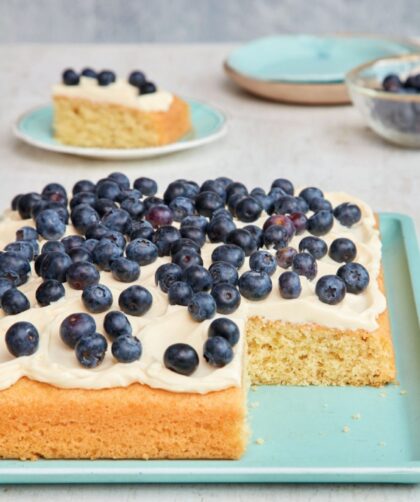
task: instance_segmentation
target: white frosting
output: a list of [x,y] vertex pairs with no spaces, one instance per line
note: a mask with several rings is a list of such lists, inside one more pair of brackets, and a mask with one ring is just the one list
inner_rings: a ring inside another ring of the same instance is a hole
[[125,106],[149,112],[155,111],[167,112],[171,105],[173,100],[173,95],[167,91],[159,90],[154,93],[140,95],[138,88],[129,84],[125,79],[119,79],[113,83],[106,86],[99,86],[96,79],[81,76],[79,85],[71,86],[60,84],[53,85],[52,91],[53,97],[62,96],[78,99],[84,99],[96,102],[103,102]]
[[[23,376],[65,388],[104,388],[129,385],[134,382],[141,382],[150,386],[176,392],[206,393],[234,386],[241,386],[245,343],[244,330],[246,319],[251,316],[261,316],[268,319],[287,321],[295,323],[314,323],[325,326],[349,330],[362,329],[373,332],[378,326],[377,317],[386,307],[386,301],[377,283],[381,259],[381,244],[373,213],[366,204],[343,193],[330,193],[325,196],[335,205],[349,200],[358,204],[362,212],[362,220],[350,229],[342,226],[335,220],[333,228],[324,238],[328,244],[337,237],[349,237],[355,242],[358,252],[356,261],[363,264],[369,272],[371,280],[367,290],[359,295],[347,294],[340,304],[332,306],[320,302],[314,292],[316,279],[312,282],[302,277],[302,293],[298,299],[288,300],[281,298],[278,288],[278,277],[283,270],[278,268],[272,279],[274,288],[268,298],[260,302],[249,301],[242,297],[240,308],[229,317],[237,323],[241,332],[240,342],[234,348],[235,357],[232,362],[223,368],[215,369],[209,366],[202,357],[203,347],[210,321],[199,323],[192,321],[186,307],[168,305],[167,297],[154,283],[155,271],[161,264],[170,261],[168,257],[158,259],[155,263],[141,268],[139,283],[143,285],[153,294],[153,306],[144,317],[129,317],[135,335],[142,341],[143,353],[140,360],[129,364],[117,363],[108,349],[104,362],[97,369],[85,369],[80,366],[73,351],[64,344],[59,335],[59,327],[63,319],[71,313],[84,311],[80,291],[74,290],[65,284],[66,294],[64,298],[46,307],[39,307],[35,299],[35,292],[42,280],[33,272],[28,282],[20,287],[31,303],[31,309],[15,316],[6,316],[0,310],[0,333],[4,334],[10,325],[22,320],[29,321],[35,325],[40,335],[40,347],[33,356],[15,358],[7,351],[4,336],[0,339],[0,388],[6,388]],[[199,368],[190,376],[178,375],[163,366],[163,353],[168,346],[179,342],[188,343],[196,349],[200,357]],[[8,211],[0,225],[0,249],[15,239],[16,230],[25,225],[33,225],[32,220],[22,221],[15,212]],[[112,291],[114,300],[113,309],[118,309],[118,295],[129,285],[114,280],[109,272],[101,272],[101,283],[107,285]],[[339,265],[328,257],[318,261],[318,276],[335,273]],[[210,266],[212,250],[220,244],[207,243],[202,250],[204,265]],[[103,314],[94,315],[98,332],[102,332]],[[303,234],[293,239],[291,245],[297,248]],[[240,271],[248,270],[248,259]],[[66,234],[76,233],[70,225]],[[262,226],[266,217],[256,223]],[[240,227],[246,224],[237,222]]]

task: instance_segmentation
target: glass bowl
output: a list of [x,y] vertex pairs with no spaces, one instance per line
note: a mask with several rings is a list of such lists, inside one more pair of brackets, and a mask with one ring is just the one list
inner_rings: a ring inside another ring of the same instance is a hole
[[349,72],[346,76],[346,83],[352,100],[357,109],[361,112],[371,128],[381,137],[395,144],[407,147],[420,148],[420,91],[416,92],[410,89],[406,89],[399,93],[386,92],[382,90],[382,82],[384,77],[392,73],[398,75],[403,82],[408,76],[420,73],[420,54],[414,54],[379,59],[359,66]]

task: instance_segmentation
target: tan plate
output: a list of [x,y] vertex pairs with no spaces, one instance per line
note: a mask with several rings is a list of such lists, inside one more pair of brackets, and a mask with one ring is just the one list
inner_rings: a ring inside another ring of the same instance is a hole
[[278,82],[269,82],[252,78],[237,72],[230,67],[225,60],[224,68],[229,78],[241,87],[251,93],[271,100],[304,105],[338,105],[349,104],[351,101],[344,82],[337,83],[317,84],[309,84]]

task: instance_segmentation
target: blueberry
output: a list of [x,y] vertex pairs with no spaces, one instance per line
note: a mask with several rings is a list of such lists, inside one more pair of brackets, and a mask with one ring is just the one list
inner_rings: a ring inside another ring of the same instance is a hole
[[148,196],[150,197],[146,197],[143,201],[145,206],[146,212],[147,212],[154,207],[162,205],[167,207],[165,204],[163,199],[156,196]]
[[145,74],[140,71],[136,70],[131,72],[128,78],[128,81],[132,86],[139,87],[143,84],[146,80]]
[[31,269],[30,262],[25,257],[20,254],[8,251],[3,251],[5,252],[0,253],[0,278],[5,278],[11,281],[15,287],[21,285],[27,281],[29,273]]
[[394,74],[389,74],[383,79],[382,84],[383,89],[388,92],[398,92],[402,89],[403,85],[398,75]]
[[[39,277],[41,274],[41,267],[44,260],[47,255],[47,253],[42,253],[35,259],[34,264],[34,268],[35,272]],[[0,277],[1,279],[1,275]]]
[[122,291],[119,297],[119,306],[121,310],[125,313],[129,315],[137,316],[141,316],[145,314],[152,306],[153,300],[151,293],[145,288],[141,286],[137,285],[133,285]]
[[5,314],[10,315],[15,315],[27,310],[31,307],[27,297],[20,291],[13,287],[8,289],[3,293],[1,301],[1,305]]
[[148,196],[152,196],[156,194],[158,190],[158,186],[156,182],[152,179],[145,177],[140,177],[135,180],[133,185],[135,189],[139,190],[143,195]]
[[189,198],[182,196],[177,196],[169,203],[169,207],[173,213],[174,220],[178,222],[182,221],[186,217],[194,214],[195,208],[193,201]]
[[200,192],[211,191],[216,193],[221,197],[224,202],[226,201],[226,188],[222,182],[215,180],[207,180],[201,185],[200,190]]
[[181,343],[177,343],[169,346],[165,351],[163,359],[165,367],[174,372],[187,376],[191,375],[197,368],[199,364],[199,358],[197,353],[193,347],[187,344]]
[[139,90],[140,92],[140,94],[148,94],[155,93],[157,90],[156,86],[153,82],[147,81],[141,85]]
[[275,206],[274,199],[271,195],[267,195],[264,193],[260,193],[252,191],[251,194],[254,199],[258,201],[258,202],[264,211],[265,210],[268,214],[272,214]]
[[324,196],[323,192],[318,188],[316,187],[308,187],[304,189],[299,193],[299,197],[303,198],[307,203],[310,206],[312,199],[317,198],[323,198]]
[[89,205],[85,204],[81,204],[72,209],[70,217],[72,222],[77,231],[81,233],[85,233],[88,228],[93,225],[99,223],[99,216],[97,212]]
[[17,322],[9,327],[6,332],[5,337],[6,346],[10,353],[16,357],[29,356],[33,354],[37,351],[39,344],[39,334],[35,326],[28,322]]
[[243,195],[248,195],[248,191],[245,185],[239,182],[231,182],[226,188],[226,199],[228,200],[234,195],[238,195],[236,194]]
[[292,263],[292,270],[298,274],[306,277],[307,279],[312,280],[316,277],[318,269],[317,267],[317,263],[314,257],[308,253],[304,252],[302,253],[297,253],[294,257]]
[[180,229],[180,234],[183,238],[187,238],[194,241],[200,248],[204,245],[206,238],[206,237],[203,231],[197,227],[191,226],[182,226]]
[[250,196],[246,196],[240,200],[236,206],[235,210],[237,218],[241,221],[250,223],[257,220],[260,216],[262,212],[262,207],[258,201],[254,197]]
[[327,253],[328,247],[325,241],[317,237],[307,236],[300,241],[299,246],[299,252],[306,252],[312,255],[315,259],[319,260],[324,257]]
[[290,195],[285,195],[280,198],[275,204],[275,209],[277,213],[284,214],[290,214],[296,212],[301,212],[305,213],[308,209],[308,205],[304,199],[298,197],[294,197]]
[[293,195],[294,193],[294,189],[293,185],[289,180],[280,178],[273,181],[271,187],[274,188],[274,187],[281,188],[285,193],[289,195]]
[[122,201],[120,205],[121,209],[127,211],[132,218],[141,218],[145,210],[143,202],[134,196],[131,196],[126,198]]
[[234,356],[233,352],[232,347],[228,341],[224,337],[218,336],[214,336],[207,339],[204,345],[204,351],[203,355],[208,364],[214,367],[220,368],[225,366],[232,361]]
[[19,199],[17,209],[21,218],[23,219],[27,219],[31,217],[33,208],[39,203],[42,199],[41,195],[33,192],[22,195]]
[[[142,195],[140,191],[136,189],[132,188],[121,188],[120,184],[121,191],[116,200],[117,202],[122,203],[127,199],[134,199],[138,202],[142,197]],[[145,207],[143,202],[142,201],[143,206],[143,210],[145,210]]]
[[334,209],[334,214],[335,218],[339,221],[341,225],[348,227],[352,226],[356,223],[360,221],[361,217],[361,211],[359,207],[355,204],[348,202],[346,202],[341,204]]
[[95,247],[92,252],[92,256],[94,263],[98,265],[102,269],[107,271],[111,271],[111,265],[114,260],[122,256],[123,250],[113,242],[106,239],[102,239]]
[[183,270],[190,266],[197,265],[203,265],[203,261],[200,255],[192,248],[181,248],[176,254],[172,256],[172,262],[180,266]]
[[78,74],[72,69],[67,69],[63,71],[62,76],[62,80],[65,85],[70,86],[75,86],[79,84],[80,78]]
[[151,224],[147,221],[133,221],[132,229],[130,237],[133,240],[138,238],[143,239],[152,240],[154,234],[154,230]]
[[101,221],[105,226],[111,230],[117,231],[123,234],[129,235],[131,231],[132,223],[131,217],[128,212],[122,209],[113,209],[107,213],[103,216]]
[[246,299],[254,301],[259,301],[265,299],[270,293],[272,289],[272,282],[270,276],[265,272],[248,271],[240,276],[238,284],[241,295],[245,297]]
[[[94,239],[97,241],[99,241],[108,236],[111,231],[104,225],[100,223],[90,226],[85,233],[86,239]],[[123,249],[125,247],[123,246],[119,246]],[[114,239],[107,239],[109,240],[113,240],[114,242]],[[124,243],[125,245],[125,241],[124,239]]]
[[146,220],[150,222],[155,229],[161,226],[171,225],[173,221],[173,212],[168,206],[164,205],[156,205],[149,209],[146,215]]
[[272,204],[269,209],[269,214],[273,213],[276,207],[280,202],[280,201],[283,197],[288,195],[286,192],[279,187],[272,187],[268,193],[268,195],[272,201]]
[[271,276],[275,271],[277,267],[276,258],[272,254],[267,251],[260,250],[253,253],[250,257],[249,263],[250,269],[259,272],[265,272]]
[[22,227],[16,231],[16,240],[19,241],[26,241],[37,240],[39,237],[38,233],[35,228],[29,226],[25,226],[23,227]]
[[238,268],[242,267],[245,259],[245,254],[244,250],[240,247],[236,245],[232,244],[223,244],[214,249],[211,256],[212,262],[216,262],[221,261],[227,262]]
[[128,335],[122,335],[117,338],[112,344],[111,349],[113,355],[118,362],[125,363],[130,363],[140,359],[142,352],[142,346],[140,341],[138,338]]
[[1,300],[3,295],[7,290],[12,288],[13,286],[12,282],[6,278],[0,277],[0,307],[1,305]]
[[350,263],[343,265],[338,269],[337,274],[345,283],[347,292],[354,294],[359,294],[363,292],[367,287],[370,280],[369,273],[363,265],[356,263]]
[[228,198],[227,205],[228,209],[232,216],[237,216],[236,212],[236,208],[241,201],[247,197],[246,195],[239,193],[237,193]]
[[236,245],[243,249],[245,256],[250,256],[253,252],[257,250],[257,242],[250,233],[242,228],[243,229],[236,229],[230,232],[227,237],[226,242],[230,244]]
[[70,201],[70,209],[73,209],[80,205],[84,205],[83,204],[91,206],[94,209],[97,203],[97,199],[95,195],[95,193],[89,192],[78,192]]
[[173,182],[169,184],[165,191],[163,196],[165,204],[169,205],[171,201],[180,196],[193,198],[195,196],[191,193],[191,189],[188,184],[184,181],[179,180]]
[[236,229],[236,225],[231,219],[221,216],[211,220],[208,226],[207,230],[207,234],[209,238],[210,242],[226,242],[227,237],[230,232]]
[[95,313],[99,313],[103,312],[107,310],[111,307],[113,300],[112,293],[108,287],[104,285],[99,284],[95,284],[87,287],[83,290],[82,295],[82,300],[85,307],[89,312]]
[[326,234],[330,231],[333,226],[334,220],[332,213],[328,210],[321,210],[314,213],[308,220],[307,228],[308,232],[316,236],[321,236]]
[[[98,243],[99,242],[97,239],[89,238],[84,242],[83,248],[76,248],[77,250],[84,249],[90,254],[90,257],[93,262],[92,254],[94,249]],[[69,253],[70,257],[72,255],[71,251],[73,251],[72,249]]]
[[181,238],[180,232],[174,227],[169,225],[167,226],[162,226],[158,228],[153,236],[153,242],[157,249],[159,256],[166,256],[170,255],[171,248],[172,244]]
[[65,188],[61,184],[57,183],[48,183],[44,188],[41,193],[43,199],[51,202],[55,202],[63,205],[67,205],[67,193]]
[[284,269],[287,269],[292,266],[293,260],[295,256],[297,253],[296,249],[292,247],[285,247],[283,248],[279,248],[276,252],[276,259],[278,266]]
[[193,291],[190,285],[185,282],[181,281],[177,281],[172,283],[168,290],[168,300],[171,305],[178,305],[187,306],[191,300],[193,295]]
[[92,262],[92,256],[90,252],[84,247],[77,247],[79,248],[74,248],[69,251],[68,254],[70,257],[73,263],[82,262]]
[[315,292],[321,302],[331,305],[335,305],[341,302],[344,298],[346,291],[346,286],[344,281],[339,277],[335,275],[325,275],[318,280],[316,284]]
[[19,199],[21,198],[23,194],[16,194],[18,195],[14,196],[11,202],[11,209],[14,211],[16,211],[18,208]]
[[108,344],[104,336],[95,332],[94,334],[87,336],[83,336],[77,343],[75,347],[75,353],[78,360],[81,365],[86,368],[94,368],[100,365],[104,359]]
[[289,217],[293,224],[295,228],[295,232],[297,236],[303,233],[307,228],[307,223],[308,219],[304,213],[300,212],[290,213]]
[[208,330],[208,338],[221,337],[227,340],[232,347],[236,345],[239,340],[240,336],[239,329],[235,322],[227,318],[222,317],[214,320],[211,323]]
[[211,291],[211,294],[214,299],[216,303],[217,312],[226,315],[230,314],[237,310],[239,306],[241,301],[241,297],[239,292],[236,287],[226,282],[219,282],[218,284],[214,285]]
[[158,249],[156,245],[147,239],[142,239],[138,238],[131,241],[128,245],[126,249],[126,254],[129,259],[135,261],[141,266],[145,266],[150,264],[154,262],[158,257]]
[[29,241],[17,241],[7,244],[4,249],[4,250],[8,252],[12,252],[21,256],[28,261],[32,261],[34,257],[34,249]]
[[115,182],[119,185],[121,191],[122,190],[129,190],[130,188],[130,181],[128,177],[124,173],[120,172],[113,172],[107,176],[107,178]]
[[61,240],[61,244],[62,244],[64,248],[64,252],[67,253],[71,250],[83,246],[85,242],[85,240],[82,236],[76,235],[72,235],[65,237]]
[[155,283],[159,285],[159,286],[163,292],[167,293],[169,288],[171,284],[177,281],[181,280],[183,272],[180,266],[173,263],[167,263],[162,265],[156,270],[155,275]]
[[198,322],[213,318],[216,313],[216,304],[214,298],[210,294],[203,292],[196,292],[193,296],[188,305],[188,310],[194,320]]
[[121,189],[117,182],[110,179],[106,179],[99,182],[96,186],[96,195],[97,199],[104,198],[114,201],[117,199],[121,191]]
[[211,217],[214,211],[224,206],[224,201],[216,192],[210,191],[203,191],[205,192],[200,192],[195,201],[196,209],[200,215]]
[[90,68],[84,68],[81,72],[81,76],[88,77],[88,78],[92,78],[96,79],[97,77],[97,72]]
[[295,232],[295,227],[290,217],[282,214],[276,214],[269,217],[264,223],[263,227],[263,231],[266,231],[269,227],[274,226],[278,226],[283,227],[286,232],[287,238],[290,239],[294,236]]
[[40,275],[44,280],[49,279],[54,279],[60,282],[65,282],[68,268],[72,265],[71,257],[65,253],[59,252],[48,252],[42,261],[40,271]]
[[72,191],[72,194],[75,195],[79,193],[80,192],[95,192],[96,188],[95,184],[89,180],[80,180],[74,184]]
[[84,261],[80,261],[72,264],[67,270],[67,281],[70,287],[74,289],[80,290],[84,290],[89,286],[95,285],[99,283],[100,276],[99,272],[96,267],[92,263]]
[[191,251],[195,251],[197,254],[201,254],[201,249],[199,245],[195,242],[190,239],[186,238],[180,238],[180,239],[173,243],[171,246],[170,254],[173,256],[177,254],[180,250],[186,249]]
[[230,263],[222,261],[215,262],[209,267],[209,271],[212,277],[214,286],[219,283],[225,282],[235,286],[238,282],[238,273],[236,268]]
[[122,312],[118,311],[111,311],[106,314],[104,318],[103,326],[106,333],[112,340],[114,340],[121,336],[132,336],[132,328],[130,323],[128,319]]
[[47,240],[58,240],[64,235],[66,228],[65,224],[62,221],[57,212],[51,209],[45,209],[38,214],[35,221],[36,223],[36,228],[38,233]]
[[296,272],[290,271],[286,271],[281,274],[279,278],[279,286],[280,294],[282,298],[289,299],[294,299],[299,297],[301,293],[301,285],[299,276]]
[[61,323],[59,332],[62,340],[68,347],[74,348],[79,340],[83,337],[93,335],[96,331],[96,324],[93,317],[86,313],[73,313],[65,318]]
[[198,265],[193,265],[188,267],[183,271],[182,280],[191,286],[194,293],[201,291],[207,291],[211,289],[213,282],[212,277],[210,273],[207,269],[202,266]]
[[329,253],[330,258],[337,262],[341,263],[344,262],[348,263],[353,261],[356,257],[357,253],[357,249],[355,244],[350,239],[344,238],[337,238],[330,244]]
[[284,226],[276,225],[271,225],[265,230],[263,235],[264,241],[264,245],[268,248],[272,249],[277,249],[282,248],[287,246],[290,239],[288,235],[287,230]]
[[194,227],[199,228],[204,234],[207,230],[208,224],[209,223],[206,217],[198,215],[198,216],[192,215],[194,216],[188,216],[183,219],[181,223],[181,228],[184,227]]
[[331,211],[332,213],[333,209],[331,203],[327,200],[323,198],[319,197],[314,197],[311,201],[309,205],[310,210],[315,212],[317,211],[324,210]]
[[43,244],[42,249],[42,253],[55,252],[66,252],[65,247],[63,243],[59,241],[48,241]]
[[38,304],[43,307],[48,305],[61,299],[65,295],[65,291],[64,287],[61,282],[53,279],[49,279],[41,283],[37,289],[35,294]]
[[116,77],[114,72],[108,70],[104,70],[99,73],[98,73],[97,77],[98,85],[101,86],[107,86],[116,81]]

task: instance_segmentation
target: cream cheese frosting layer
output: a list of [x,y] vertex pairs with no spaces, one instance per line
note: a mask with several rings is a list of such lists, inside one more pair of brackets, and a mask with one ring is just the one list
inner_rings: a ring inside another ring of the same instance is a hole
[[[128,316],[133,329],[133,334],[141,340],[143,347],[141,360],[126,364],[119,363],[113,358],[109,346],[104,362],[96,369],[86,369],[80,366],[73,351],[64,344],[59,335],[59,327],[63,319],[71,313],[85,311],[81,298],[81,291],[72,289],[65,283],[66,294],[64,298],[46,307],[40,307],[35,300],[35,291],[42,281],[33,271],[26,284],[18,288],[27,295],[32,308],[15,316],[6,316],[0,309],[0,389],[7,388],[23,376],[60,387],[96,389],[123,386],[138,382],[157,388],[175,392],[207,393],[235,386],[241,387],[245,346],[245,324],[248,317],[255,316],[295,323],[311,323],[346,330],[362,329],[373,332],[378,326],[378,315],[386,309],[386,300],[379,288],[377,279],[380,271],[381,259],[381,243],[373,212],[366,204],[344,193],[330,193],[325,196],[334,206],[349,201],[358,204],[362,212],[362,220],[351,228],[344,227],[335,219],[333,229],[323,238],[328,245],[337,237],[348,237],[355,242],[358,252],[355,260],[367,268],[371,279],[368,288],[360,295],[347,294],[340,304],[332,306],[320,302],[314,292],[317,279],[323,275],[336,273],[340,265],[327,256],[318,261],[318,274],[313,282],[301,276],[302,292],[299,298],[287,301],[280,296],[277,279],[284,270],[279,268],[272,277],[273,289],[268,298],[260,302],[249,301],[242,297],[240,308],[229,317],[237,323],[241,333],[240,340],[234,348],[234,360],[225,367],[215,369],[208,365],[202,356],[210,320],[199,324],[192,320],[186,307],[168,305],[167,297],[154,283],[155,270],[162,264],[170,261],[169,257],[160,258],[152,264],[141,268],[141,275],[137,282],[149,289],[153,297],[153,307],[142,317]],[[40,347],[33,356],[14,358],[7,350],[4,337],[6,331],[13,323],[24,320],[34,323],[40,335]],[[168,346],[177,342],[188,343],[195,348],[200,358],[199,368],[190,376],[180,375],[169,370],[163,365],[163,354]],[[14,240],[16,230],[25,225],[33,225],[32,220],[21,220],[16,212],[7,211],[0,225],[0,249]],[[112,309],[118,309],[118,295],[131,284],[116,281],[109,272],[101,271],[100,283],[107,285],[111,289],[114,301]],[[211,263],[211,253],[219,244],[206,243],[202,250],[204,264],[207,268]],[[104,314],[93,314],[97,324],[97,332],[102,332]],[[305,233],[293,238],[291,245],[297,248],[300,240],[309,234]],[[248,258],[239,273],[249,270]],[[66,235],[77,233],[73,227],[69,225]],[[255,223],[261,227],[267,216]],[[236,222],[238,226],[245,226],[240,222]]]
[[169,110],[173,100],[173,95],[167,91],[159,90],[154,93],[140,95],[137,87],[133,86],[123,79],[118,79],[113,83],[106,86],[99,86],[95,78],[81,77],[78,85],[72,86],[61,84],[57,84],[53,86],[52,91],[53,97],[65,96],[69,98],[89,100],[96,102],[109,103],[133,108],[148,112],[165,112]]

